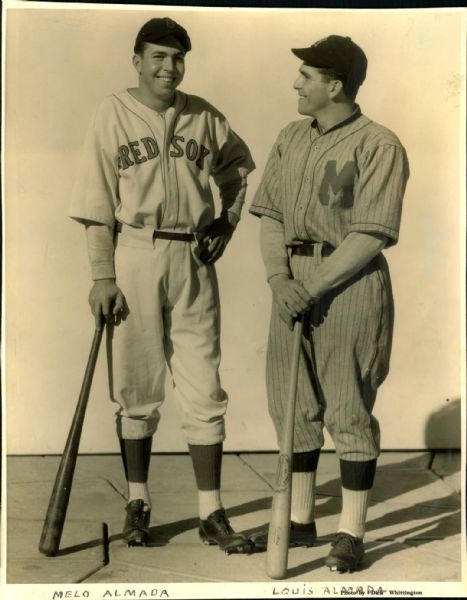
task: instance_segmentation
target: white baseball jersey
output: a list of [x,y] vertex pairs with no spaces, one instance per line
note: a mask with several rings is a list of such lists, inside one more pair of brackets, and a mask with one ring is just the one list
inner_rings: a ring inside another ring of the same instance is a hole
[[155,229],[171,229],[189,232],[201,230],[212,222],[214,215],[213,197],[209,182],[211,175],[217,185],[245,178],[254,167],[248,148],[232,130],[222,114],[202,98],[177,91],[174,104],[164,114],[160,114],[135,99],[127,90],[106,98],[94,114],[87,137],[78,182],[74,190],[70,216],[81,221],[93,221],[113,227],[116,221],[136,227],[149,226]]
[[129,313],[124,321],[111,331],[112,345],[108,355],[111,399],[118,403],[117,428],[119,436],[125,439],[141,439],[154,434],[159,423],[159,409],[164,399],[165,371],[168,363],[173,378],[175,398],[188,444],[216,444],[224,439],[224,416],[227,404],[227,397],[219,379],[220,347],[219,297],[214,266],[200,262],[198,244],[152,237],[155,229],[189,232],[201,231],[213,222],[215,211],[210,176],[220,188],[222,209],[234,212],[239,218],[244,196],[243,184],[254,165],[248,147],[232,130],[223,115],[203,99],[176,91],[174,104],[162,115],[140,102],[127,91],[108,97],[95,112],[87,137],[78,182],[74,190],[70,215],[81,222],[97,222],[113,228],[117,220],[121,225],[115,250],[115,266],[116,280],[126,298]]

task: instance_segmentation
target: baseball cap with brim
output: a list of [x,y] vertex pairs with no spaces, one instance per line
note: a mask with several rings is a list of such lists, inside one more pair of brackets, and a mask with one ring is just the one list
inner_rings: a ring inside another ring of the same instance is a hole
[[348,37],[336,35],[331,35],[318,41],[306,48],[292,49],[292,52],[307,65],[317,68],[327,68],[332,69],[345,78],[360,84],[365,80],[367,68],[367,59],[363,50]]
[[137,35],[134,48],[136,53],[143,43],[157,43],[170,36],[178,40],[187,53],[191,48],[191,42],[187,32],[183,27],[171,19],[166,17],[164,18],[154,18],[145,23],[140,30]]

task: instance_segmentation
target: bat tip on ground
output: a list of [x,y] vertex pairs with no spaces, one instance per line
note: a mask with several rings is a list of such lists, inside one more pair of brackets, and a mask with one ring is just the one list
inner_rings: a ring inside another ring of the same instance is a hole
[[286,578],[287,572],[279,571],[280,572],[271,571],[267,571],[267,574],[269,578],[276,580],[281,580]]
[[57,554],[57,550],[44,548],[41,546],[39,546],[39,552],[45,556],[48,557],[55,557]]

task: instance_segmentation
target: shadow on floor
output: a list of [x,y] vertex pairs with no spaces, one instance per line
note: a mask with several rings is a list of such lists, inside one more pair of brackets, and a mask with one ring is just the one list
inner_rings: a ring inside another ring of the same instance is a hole
[[425,443],[427,448],[461,448],[461,425],[462,421],[461,408],[461,402],[460,398],[451,399],[447,398],[443,407],[431,413],[428,418],[425,429]]
[[[149,542],[148,546],[155,547],[167,545],[175,537],[188,531],[199,528],[199,519],[197,516],[191,518],[175,521],[161,525],[151,527]],[[271,498],[269,497],[256,499],[227,509],[227,513],[230,518],[240,516],[262,510],[269,509],[271,505]],[[97,538],[78,545],[69,546],[58,551],[57,556],[64,556],[87,549],[102,545],[103,538]],[[246,535],[250,535],[267,526],[267,523],[263,523],[254,528],[239,532]],[[109,537],[109,542],[115,542],[122,538],[121,534],[116,534]]]
[[[368,532],[392,526],[400,527],[393,535],[382,536],[379,540],[366,542],[366,554],[359,570],[365,570],[379,559],[414,546],[418,547],[431,542],[435,539],[444,540],[461,532],[460,493],[453,492],[441,498],[423,501],[396,509],[368,522],[367,527]],[[380,479],[391,478],[390,485],[378,486],[378,472],[375,481],[378,497],[374,504],[396,499],[404,494],[415,491],[427,485],[427,479],[419,476],[407,477],[398,477],[398,471],[412,471],[419,474],[421,469],[427,471],[432,461],[426,455],[415,457],[379,468]],[[336,478],[317,487],[317,496],[326,499],[317,509],[317,518],[339,514],[341,509],[340,478]],[[290,576],[299,576],[322,566],[322,558],[298,566],[290,570]],[[443,463],[444,473],[450,475],[459,472],[459,452],[452,452],[453,460]],[[266,523],[244,532],[249,535],[268,525]],[[328,543],[329,539],[318,538],[316,545]],[[415,524],[423,519],[423,523]],[[409,523],[413,526],[405,527]],[[426,518],[433,519],[427,522]],[[391,540],[395,542],[388,545]]]
[[[399,540],[389,544],[387,542],[392,540],[392,538],[383,538],[380,540],[365,542],[365,555],[358,569],[359,572],[367,570],[377,561],[381,559],[386,559],[391,555],[407,550],[407,546],[412,547],[418,547],[431,542],[435,539],[445,539],[450,536],[460,533],[460,510],[445,516],[433,523],[431,528],[426,531],[427,523],[397,532],[397,537],[403,538],[403,545]],[[322,567],[322,558],[307,562],[289,570],[288,575],[292,577],[308,574],[309,572]],[[418,534],[423,529],[424,538]]]
[[[404,543],[410,543],[420,545],[430,541],[434,538],[441,539],[458,534],[460,530],[460,508],[459,495],[454,492],[444,497],[429,501],[424,501],[408,506],[403,506],[367,523],[367,531],[375,531],[381,528],[400,525],[400,530],[390,536],[382,537],[381,541],[368,543],[369,551],[366,556],[365,564],[369,565],[372,561],[379,558],[377,550],[379,545],[395,538],[403,538]],[[388,501],[427,485],[425,477],[398,477],[389,471],[412,470],[419,472],[424,462],[427,469],[427,456],[416,457],[379,468],[376,476],[375,485],[378,497],[376,503]],[[190,530],[197,529],[200,521],[196,515],[190,518],[150,527],[150,546],[163,546],[169,544],[173,538]],[[341,509],[340,478],[336,478],[317,487],[317,497],[326,498],[317,508],[317,518],[339,514]],[[262,497],[257,499],[227,508],[227,514],[231,518],[269,509],[271,505],[271,497]],[[85,543],[60,549],[58,556],[63,556],[101,545],[103,539],[95,539]],[[268,523],[264,522],[241,532],[247,535],[252,535],[267,527]],[[434,520],[408,528],[404,528],[405,523],[415,524],[418,520],[427,518],[427,507],[429,507],[429,516]],[[386,478],[390,477],[392,485],[378,486],[378,476]],[[428,538],[414,538],[408,537],[423,530]],[[110,537],[109,542],[119,541],[122,535],[117,534]],[[301,569],[315,568],[315,564],[311,563],[296,568]],[[400,550],[401,546],[397,542],[393,551]],[[453,465],[452,473],[456,472],[455,461],[451,461]],[[318,540],[318,545],[329,540]]]

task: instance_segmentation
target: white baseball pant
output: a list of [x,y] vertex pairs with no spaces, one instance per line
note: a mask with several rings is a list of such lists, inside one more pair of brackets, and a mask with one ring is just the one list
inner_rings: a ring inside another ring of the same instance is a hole
[[225,435],[224,420],[227,404],[227,396],[221,385],[218,371],[220,360],[220,309],[217,279],[214,267],[203,264],[199,259],[197,242],[154,239],[152,228],[137,229],[123,225],[117,241],[115,253],[115,264],[117,283],[126,298],[129,314],[121,324],[112,328],[107,345],[111,399],[121,405],[116,414],[118,436],[125,439],[142,439],[155,433],[160,417],[159,408],[163,404],[167,364],[171,372],[174,388],[174,396],[181,419],[181,426],[188,443],[208,445],[223,442]]

